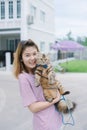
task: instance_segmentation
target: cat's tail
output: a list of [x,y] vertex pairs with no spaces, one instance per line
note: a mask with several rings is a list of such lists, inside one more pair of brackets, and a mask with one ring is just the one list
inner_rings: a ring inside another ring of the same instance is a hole
[[55,104],[56,108],[59,112],[61,112],[65,114],[69,114],[67,113],[72,112],[74,111],[76,107],[76,103],[74,102],[69,101],[71,100],[64,101],[66,100],[60,100],[59,102]]

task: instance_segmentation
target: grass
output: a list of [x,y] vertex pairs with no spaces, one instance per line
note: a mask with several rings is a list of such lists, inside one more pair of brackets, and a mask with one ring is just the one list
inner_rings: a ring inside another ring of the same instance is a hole
[[87,72],[87,61],[85,60],[72,60],[74,61],[69,61],[65,63],[61,63],[60,65],[64,68],[66,72]]

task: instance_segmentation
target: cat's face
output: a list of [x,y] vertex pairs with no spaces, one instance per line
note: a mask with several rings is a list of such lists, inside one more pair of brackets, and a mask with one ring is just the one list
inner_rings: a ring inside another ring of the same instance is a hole
[[43,65],[51,63],[50,62],[49,57],[47,55],[40,53],[37,54],[37,58],[36,61],[37,59],[37,64]]

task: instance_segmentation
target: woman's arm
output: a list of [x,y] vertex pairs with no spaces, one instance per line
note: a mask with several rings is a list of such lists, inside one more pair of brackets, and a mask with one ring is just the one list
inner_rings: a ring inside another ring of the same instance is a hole
[[28,108],[29,108],[31,112],[35,113],[47,108],[48,107],[54,104],[59,101],[60,97],[60,94],[58,92],[57,98],[56,98],[51,102],[45,101],[39,102],[35,102],[28,106]]

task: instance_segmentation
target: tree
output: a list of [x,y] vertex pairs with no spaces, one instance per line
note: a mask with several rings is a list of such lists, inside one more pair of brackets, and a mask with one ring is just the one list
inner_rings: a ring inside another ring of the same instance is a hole
[[85,46],[87,46],[87,37],[77,37],[77,42]]
[[69,40],[73,40],[74,42],[74,38],[72,36],[72,32],[71,31],[66,34],[66,35],[68,39]]
[[87,37],[84,37],[83,45],[86,46],[87,46]]

